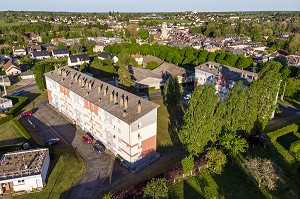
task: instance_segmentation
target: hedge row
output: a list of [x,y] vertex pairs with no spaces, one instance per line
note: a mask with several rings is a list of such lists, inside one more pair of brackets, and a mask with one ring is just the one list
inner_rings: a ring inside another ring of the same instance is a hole
[[277,142],[276,141],[274,142],[273,143],[274,146],[280,154],[285,158],[287,162],[292,163],[296,160],[295,159],[288,150],[287,150]]
[[0,125],[1,125],[11,120],[12,118],[13,120],[13,115],[7,115],[5,118],[1,118],[0,121]]
[[300,133],[298,132],[294,132],[294,135],[298,137],[300,140]]
[[14,118],[12,121],[14,125],[20,132],[23,136],[25,138],[26,138],[28,141],[31,137],[24,127],[16,120]]
[[293,142],[290,146],[290,150],[289,148],[290,152],[291,152],[296,154],[300,149],[300,140]]
[[273,143],[274,142],[277,140],[278,136],[279,137],[292,132],[297,132],[298,130],[298,125],[294,124],[290,124],[292,125],[289,125],[280,129],[277,130],[273,132],[268,133],[268,135]]
[[8,114],[12,114],[15,115],[20,111],[21,111],[23,107],[24,107],[29,103],[29,99],[28,97],[20,96],[8,96],[8,98],[14,101],[18,101],[17,102],[13,107],[9,109]]

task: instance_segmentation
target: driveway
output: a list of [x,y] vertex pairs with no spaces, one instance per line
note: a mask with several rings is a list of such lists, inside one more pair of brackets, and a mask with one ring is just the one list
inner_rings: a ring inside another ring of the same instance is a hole
[[[82,177],[77,184],[64,194],[62,198],[66,199],[95,198],[97,197],[101,190],[108,186],[109,178],[111,171],[111,157],[105,153],[101,155],[94,151],[91,144],[87,144],[82,141],[82,132],[78,130],[63,117],[58,113],[51,108],[46,106],[47,100],[45,100],[35,103],[35,108],[36,110],[32,116],[26,117],[27,123],[29,118],[31,123],[35,126],[35,130],[38,135],[45,141],[50,138],[57,137],[61,139],[61,143],[55,147],[59,147],[65,145],[72,145],[77,152],[85,159],[87,166],[86,172]],[[126,174],[119,170],[117,175],[124,175]]]

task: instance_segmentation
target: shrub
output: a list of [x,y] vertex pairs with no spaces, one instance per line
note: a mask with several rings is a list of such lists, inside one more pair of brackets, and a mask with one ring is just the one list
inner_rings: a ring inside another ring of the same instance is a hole
[[287,150],[277,142],[275,142],[277,141],[273,142],[273,144],[279,153],[285,158],[287,162],[292,163],[296,160],[295,159],[288,150]]
[[296,154],[300,149],[300,140],[293,142],[290,146],[290,147],[289,151]]
[[14,101],[18,101],[17,102],[13,107],[9,109],[8,114],[12,114],[14,115],[18,113],[18,112],[22,110],[22,108],[28,104],[29,103],[29,99],[28,97],[20,96],[9,96],[8,98]]
[[297,132],[298,130],[298,126],[296,124],[293,124],[289,125],[280,129],[277,130],[273,132],[268,133],[269,138],[270,136],[271,142],[275,142],[277,139],[279,137],[292,132]]
[[158,67],[160,65],[158,63],[154,61],[150,61],[147,65],[147,69],[153,70],[154,69]]
[[31,137],[26,130],[17,120],[14,119],[12,120],[14,125],[20,132],[23,136],[25,138],[26,138],[28,141]]

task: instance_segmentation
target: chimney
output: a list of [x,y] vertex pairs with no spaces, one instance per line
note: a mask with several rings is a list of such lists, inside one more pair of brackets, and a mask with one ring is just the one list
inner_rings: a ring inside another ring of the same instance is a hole
[[99,97],[98,102],[101,102],[102,100],[102,98],[100,98]]
[[110,95],[110,100],[112,103],[114,96],[114,90]]
[[103,94],[105,97],[108,91],[108,85],[105,90],[104,88],[104,92],[103,90],[104,93]]
[[101,91],[101,87],[99,85],[98,87],[98,93],[102,92]]
[[93,89],[92,88],[92,82],[90,80],[89,86],[89,90]]
[[124,100],[124,109],[127,109],[128,107],[128,96],[126,96]]
[[123,94],[120,98],[120,103],[119,101],[120,106],[123,106],[124,102],[124,96]]
[[83,80],[79,79],[79,82],[78,80],[80,87],[82,85],[81,81]]
[[118,92],[116,92],[114,96],[114,104],[117,104],[118,102]]
[[141,111],[142,106],[141,105],[141,101],[139,99],[138,104],[138,111],[136,112],[140,113]]
[[85,85],[85,81],[87,80],[84,79],[80,82],[82,82],[82,85],[80,86],[84,87]]
[[72,73],[71,73],[71,78],[72,82],[74,78],[74,74]]

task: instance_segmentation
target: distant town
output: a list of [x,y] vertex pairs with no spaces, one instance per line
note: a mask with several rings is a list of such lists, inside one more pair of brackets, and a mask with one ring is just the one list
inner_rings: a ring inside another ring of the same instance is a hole
[[1,11],[0,19],[0,197],[5,198],[103,198],[107,199],[148,198],[300,198],[299,186],[300,136],[298,128],[300,124],[300,12],[199,12],[195,11],[160,13],[124,13],[118,12],[96,13]]

